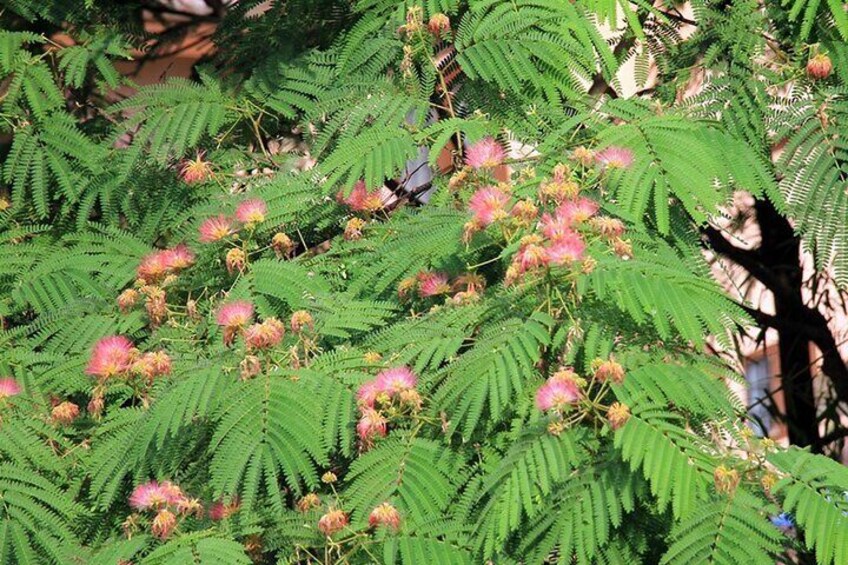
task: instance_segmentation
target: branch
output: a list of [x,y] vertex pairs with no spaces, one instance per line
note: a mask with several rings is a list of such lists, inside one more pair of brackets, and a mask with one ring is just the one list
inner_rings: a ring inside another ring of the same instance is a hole
[[735,246],[721,234],[719,230],[709,225],[701,228],[701,234],[706,237],[706,242],[711,249],[733,261],[748,271],[771,291],[777,293],[782,287],[779,280],[765,264],[760,261],[759,254],[756,250],[746,250]]

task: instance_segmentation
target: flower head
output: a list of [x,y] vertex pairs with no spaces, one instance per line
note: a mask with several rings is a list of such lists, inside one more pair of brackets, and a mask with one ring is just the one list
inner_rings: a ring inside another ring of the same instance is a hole
[[228,273],[232,274],[237,271],[241,272],[244,270],[247,259],[245,252],[239,248],[234,248],[229,250],[227,254],[226,253],[225,263]]
[[469,200],[468,206],[474,215],[475,224],[483,227],[487,226],[500,219],[506,217],[506,213],[505,208],[510,199],[509,195],[495,187],[487,186],[476,191]]
[[536,402],[537,408],[541,411],[548,411],[553,409],[560,410],[571,404],[576,403],[580,397],[580,391],[576,382],[569,379],[557,379],[551,378],[538,389],[536,395]]
[[203,153],[198,153],[195,160],[188,160],[184,161],[180,168],[180,176],[185,183],[190,184],[204,181],[212,175],[212,169],[209,161],[203,161]]
[[510,213],[511,216],[524,225],[528,225],[538,216],[538,208],[533,201],[525,199],[526,200],[520,200],[514,204]]
[[164,540],[168,538],[176,527],[177,520],[175,515],[167,509],[161,509],[156,515],[151,526],[151,531],[154,536]]
[[133,364],[132,369],[135,372],[149,380],[159,376],[170,374],[171,370],[171,358],[163,351],[145,353],[138,357]]
[[345,198],[342,191],[338,196],[339,201],[347,205],[354,211],[362,211],[373,212],[382,208],[384,204],[379,189],[369,192],[364,181],[360,180],[354,186],[349,195]]
[[547,257],[550,264],[555,265],[567,265],[580,260],[583,256],[585,249],[585,244],[578,234],[571,234],[552,243],[546,250]]
[[440,13],[435,13],[430,18],[428,24],[428,29],[432,35],[438,38],[440,36],[445,32],[450,31],[450,21],[447,15]]
[[251,350],[260,349],[267,349],[275,346],[279,344],[284,336],[285,332],[285,328],[282,322],[276,318],[271,317],[260,323],[252,325],[245,330],[244,337],[247,348]]
[[231,219],[223,215],[218,215],[207,219],[199,226],[199,241],[206,243],[216,242],[229,236],[236,232]]
[[602,361],[598,360],[595,364],[595,377],[599,382],[603,382],[609,380],[617,384],[621,384],[625,377],[625,373],[624,368],[620,364],[613,360]]
[[633,163],[634,157],[632,150],[623,147],[615,146],[610,146],[600,151],[595,154],[595,162],[605,168],[620,168],[624,169],[629,168]]
[[296,502],[296,506],[297,510],[304,513],[310,510],[310,509],[319,507],[322,504],[318,495],[314,493],[308,493]]
[[179,244],[173,248],[166,250],[163,252],[167,269],[173,272],[179,271],[192,265],[195,260],[195,254],[184,244]]
[[360,386],[357,393],[357,401],[359,405],[364,407],[373,408],[380,394],[384,392],[381,385],[375,380],[369,380]]
[[521,273],[547,265],[549,261],[547,250],[537,243],[530,243],[522,246],[516,254],[514,260],[518,267]]
[[493,168],[503,163],[506,156],[503,148],[493,137],[486,137],[472,145],[467,149],[465,159],[467,165],[474,169]]
[[136,303],[139,295],[137,290],[131,288],[127,288],[117,297],[117,304],[120,311],[125,314],[131,310]]
[[401,516],[397,509],[389,503],[386,502],[379,505],[373,509],[369,516],[369,525],[374,528],[383,526],[392,531],[396,531],[400,528]]
[[145,281],[150,282],[157,281],[166,275],[169,271],[168,257],[165,251],[160,250],[147,255],[143,257],[137,269],[137,276]]
[[388,393],[389,395],[393,395],[407,389],[415,388],[417,384],[417,377],[408,367],[402,366],[384,370],[379,373],[375,380],[381,391]]
[[571,236],[575,234],[568,219],[560,214],[553,216],[546,213],[541,217],[541,231],[545,238],[552,242],[556,242]]
[[628,406],[618,402],[614,402],[609,408],[607,414],[610,426],[613,430],[617,430],[624,426],[629,419],[631,414]]
[[289,256],[295,248],[295,244],[287,234],[279,232],[272,237],[271,247],[272,247],[277,257],[281,258],[285,256]]
[[579,199],[567,201],[558,207],[556,211],[556,215],[561,218],[570,225],[576,225],[584,222],[596,214],[599,208],[597,203],[587,198],[579,198]]
[[365,408],[357,425],[357,432],[364,445],[370,445],[372,441],[375,437],[384,437],[387,433],[387,421],[381,413],[371,408]]
[[80,411],[79,406],[72,402],[68,401],[64,401],[54,406],[51,412],[51,419],[54,423],[64,425],[72,423],[78,416]]
[[607,239],[613,239],[624,235],[625,227],[622,221],[617,219],[604,216],[593,218],[591,224],[593,229],[603,237]]
[[719,465],[714,471],[714,484],[717,492],[727,494],[734,492],[740,481],[740,477],[739,472],[735,469],[727,467],[723,465]]
[[831,73],[833,65],[830,58],[825,54],[819,53],[809,60],[806,66],[806,71],[809,78],[813,80],[822,80],[827,78]]
[[423,298],[435,296],[448,293],[450,290],[450,286],[448,283],[448,277],[446,274],[437,272],[422,272],[417,275],[419,296]]
[[318,528],[325,536],[330,536],[344,529],[348,524],[348,516],[344,511],[337,509],[331,509],[319,519]]
[[237,208],[235,214],[237,219],[242,223],[248,225],[253,225],[261,223],[265,220],[267,212],[267,204],[261,199],[249,199],[242,202]]
[[251,320],[254,311],[253,306],[250,302],[244,301],[236,301],[224,305],[219,309],[216,318],[217,324],[226,327],[243,327]]
[[211,520],[218,521],[225,519],[234,514],[240,509],[240,502],[238,498],[234,498],[229,502],[225,502],[221,500],[217,501],[210,507],[208,515]]
[[15,379],[11,377],[0,378],[0,399],[1,399],[17,395],[22,391],[21,387]]
[[314,320],[311,314],[305,310],[299,310],[292,313],[290,320],[290,326],[293,332],[297,333],[301,332],[305,328],[314,329]]
[[356,217],[352,218],[346,223],[343,236],[346,241],[356,241],[362,238],[362,229],[365,227],[366,223],[363,219]]
[[125,372],[129,370],[136,352],[133,343],[127,338],[123,336],[112,336],[100,339],[94,347],[86,370],[86,374],[102,378],[108,378]]
[[157,481],[151,481],[137,486],[132,493],[129,499],[129,503],[131,507],[137,510],[144,510],[157,509],[166,505],[176,503],[182,494],[179,488],[167,481],[160,483]]

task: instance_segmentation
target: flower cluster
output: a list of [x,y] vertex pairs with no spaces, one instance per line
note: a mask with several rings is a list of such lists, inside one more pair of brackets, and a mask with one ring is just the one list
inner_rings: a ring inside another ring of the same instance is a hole
[[155,513],[151,523],[151,532],[154,536],[164,540],[171,536],[178,524],[178,517],[192,515],[200,516],[203,508],[197,499],[187,497],[178,486],[168,481],[159,482],[152,481],[137,486],[129,497],[129,504],[135,511]]
[[479,297],[479,293],[485,286],[485,280],[481,276],[469,273],[456,277],[451,281],[447,273],[432,271],[421,271],[413,277],[401,280],[398,287],[398,296],[403,299],[409,296],[415,290],[420,298],[429,298],[442,295],[453,294],[450,301],[459,304],[470,302]]
[[202,182],[206,180],[212,176],[212,170],[211,163],[203,159],[204,156],[202,152],[199,152],[194,160],[185,160],[179,168],[179,174],[181,179],[187,184],[192,184]]
[[373,191],[368,191],[364,181],[362,180],[356,182],[349,195],[345,198],[343,190],[339,192],[336,197],[338,202],[348,206],[352,211],[361,212],[375,212],[383,208],[385,204],[384,199],[379,188]]
[[542,386],[536,391],[536,407],[543,412],[554,411],[560,413],[578,402],[582,396],[582,381],[573,371],[566,369],[561,369],[548,378]]
[[407,367],[402,366],[383,370],[373,379],[360,386],[357,395],[361,416],[357,426],[357,430],[363,450],[371,447],[375,438],[385,436],[387,432],[388,420],[387,416],[397,414],[405,410],[417,411],[421,408],[422,398],[416,389],[417,383],[417,376]]
[[221,214],[208,218],[202,222],[199,228],[199,241],[203,243],[211,243],[222,240],[230,236],[238,233],[241,225],[249,229],[265,221],[267,214],[267,205],[263,200],[254,198],[243,201],[237,208],[234,217],[229,217]]
[[186,245],[180,244],[173,248],[154,252],[144,257],[137,268],[137,277],[141,280],[141,284],[145,284],[157,282],[169,275],[174,275],[187,268],[193,264],[195,260],[195,255]]
[[503,147],[493,137],[486,137],[467,148],[465,155],[465,164],[475,170],[488,169],[492,169],[502,164],[506,158],[506,154]]

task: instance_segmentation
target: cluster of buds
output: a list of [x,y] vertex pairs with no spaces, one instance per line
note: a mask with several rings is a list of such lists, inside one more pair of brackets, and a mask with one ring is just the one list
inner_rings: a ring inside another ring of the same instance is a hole
[[398,35],[408,38],[412,38],[416,34],[423,28],[423,9],[419,6],[410,6],[406,14],[406,20],[405,24],[400,26],[397,30]]
[[[152,481],[137,486],[129,498],[129,505],[136,511],[140,513],[155,513],[150,525],[153,536],[163,540],[169,538],[177,526],[179,517],[194,515],[198,517],[202,516],[202,506],[197,499],[187,497],[178,486],[168,481],[159,482]],[[126,522],[133,525],[137,524],[138,520],[133,517]]]
[[216,323],[223,328],[224,334],[223,336],[224,344],[228,346],[232,345],[237,335],[241,334],[252,320],[254,311],[253,305],[249,302],[245,301],[236,301],[222,305],[216,315]]
[[278,232],[272,237],[271,246],[279,260],[284,257],[290,257],[294,251],[296,246],[292,240],[286,233]]
[[244,330],[244,339],[246,347],[250,351],[270,349],[278,345],[282,340],[285,334],[285,326],[281,321],[274,317],[270,317],[260,323],[255,323]]
[[318,528],[325,536],[329,537],[345,529],[349,523],[349,518],[347,513],[342,510],[334,508],[330,508],[318,521]]
[[319,496],[315,493],[308,493],[297,501],[296,507],[299,512],[304,513],[308,512],[313,509],[317,508],[321,506],[321,501]]
[[343,236],[346,241],[356,241],[362,238],[362,230],[366,224],[365,220],[357,217],[352,218],[346,223]]
[[468,273],[457,277],[451,281],[447,273],[433,271],[423,271],[412,277],[404,279],[398,285],[398,296],[402,299],[406,298],[415,290],[420,298],[429,298],[442,295],[452,294],[450,301],[457,304],[463,304],[473,301],[479,297],[479,292],[485,288],[485,280],[479,275]]
[[186,184],[192,184],[202,182],[206,180],[212,176],[212,171],[211,162],[203,160],[204,152],[198,152],[194,160],[184,160],[179,168],[179,176]]
[[337,201],[341,204],[348,206],[352,211],[372,213],[377,211],[383,208],[385,204],[384,199],[379,188],[372,191],[368,190],[363,180],[359,180],[355,184],[349,195],[345,196],[343,191],[339,191],[336,196]]
[[401,518],[400,514],[396,508],[388,502],[384,502],[373,509],[369,516],[369,527],[374,528],[383,527],[392,532],[396,532],[400,529],[401,523]]
[[[159,327],[168,317],[167,297],[166,292],[162,287],[153,285],[145,285],[139,288],[139,293],[145,296],[145,309],[150,323],[153,328]],[[120,296],[119,298],[119,307],[120,305]]]
[[631,415],[629,407],[625,404],[618,402],[614,402],[609,408],[607,412],[607,418],[611,429],[615,431],[623,427],[630,418]]
[[622,365],[612,359],[604,360],[598,358],[593,361],[591,366],[594,372],[594,378],[597,382],[602,383],[610,381],[616,384],[620,384],[624,381],[625,375],[625,371]]
[[812,80],[824,80],[831,74],[833,66],[830,58],[826,54],[820,53],[810,58],[806,66],[806,70],[808,77]]
[[68,425],[74,422],[79,415],[80,409],[78,405],[70,401],[56,402],[51,411],[51,422],[56,425]]
[[417,384],[417,377],[409,368],[402,366],[381,371],[375,378],[363,384],[358,390],[357,398],[361,416],[357,426],[357,432],[363,449],[370,448],[377,437],[384,437],[387,433],[388,419],[386,415],[392,416],[408,411],[416,412],[421,409],[422,399],[416,388]]
[[221,214],[208,218],[202,222],[199,228],[199,241],[203,243],[210,243],[222,240],[238,233],[241,226],[251,229],[265,221],[267,213],[267,205],[262,199],[249,199],[240,203],[236,210],[234,217],[228,217]]

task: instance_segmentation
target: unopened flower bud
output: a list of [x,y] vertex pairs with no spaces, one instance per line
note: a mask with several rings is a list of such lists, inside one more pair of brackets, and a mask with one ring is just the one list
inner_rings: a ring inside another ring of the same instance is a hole
[[297,501],[296,506],[297,510],[304,513],[310,510],[310,509],[319,507],[321,503],[320,499],[317,494],[313,493],[309,493]]
[[279,232],[273,236],[271,244],[277,258],[289,257],[292,253],[294,251],[295,245],[291,238],[286,233]]
[[131,310],[138,300],[139,294],[135,289],[129,288],[123,291],[117,298],[117,304],[121,313],[126,314]]
[[392,531],[397,531],[400,527],[401,518],[400,514],[395,507],[388,503],[383,503],[373,509],[369,516],[369,525],[373,528],[382,526]]
[[262,369],[261,360],[256,355],[248,355],[239,363],[240,375],[241,380],[248,380],[260,373]]
[[581,146],[575,149],[572,154],[572,158],[576,161],[581,165],[585,167],[589,167],[593,165],[595,160],[595,156],[593,152],[585,147]]
[[831,73],[833,65],[830,58],[825,54],[820,53],[810,59],[807,64],[806,69],[808,77],[813,80],[822,80],[827,78]]
[[431,34],[436,37],[440,37],[444,33],[450,31],[450,20],[444,13],[434,13],[431,17],[428,23],[428,28]]
[[328,484],[332,484],[336,482],[337,482],[337,478],[336,474],[330,471],[327,471],[322,475],[321,479],[323,483]]
[[80,411],[79,406],[72,402],[68,401],[64,401],[55,406],[52,410],[51,415],[51,420],[56,424],[67,425],[73,422],[78,416]]
[[300,310],[293,312],[290,321],[290,326],[293,332],[297,333],[301,332],[305,328],[314,329],[314,321],[312,316],[307,310]]
[[600,382],[604,382],[610,380],[616,384],[621,384],[625,377],[625,372],[623,367],[618,363],[613,360],[602,361],[597,359],[594,378]]
[[331,509],[319,519],[318,528],[325,536],[330,536],[344,529],[348,524],[348,516],[344,511],[337,509]]

